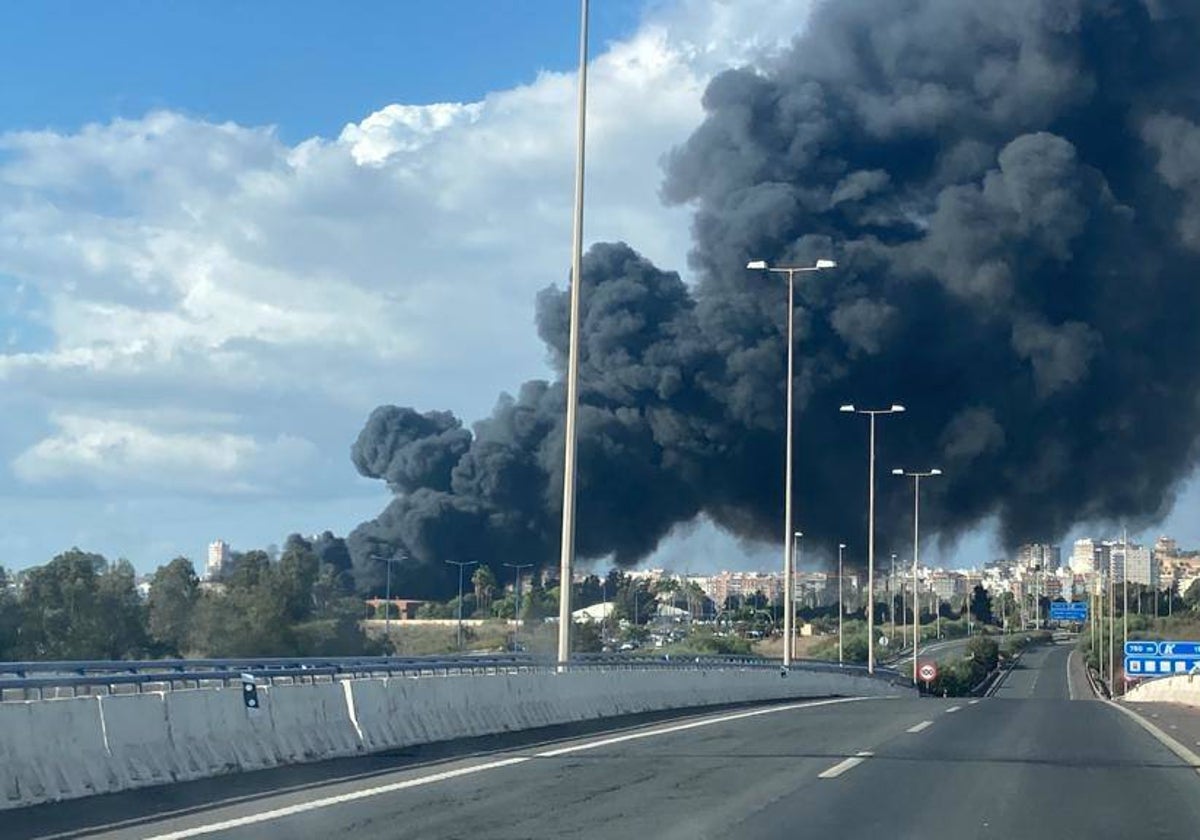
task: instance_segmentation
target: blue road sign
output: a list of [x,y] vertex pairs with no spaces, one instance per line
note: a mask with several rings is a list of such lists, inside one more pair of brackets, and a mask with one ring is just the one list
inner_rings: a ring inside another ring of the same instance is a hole
[[1057,621],[1067,621],[1082,622],[1088,619],[1088,603],[1084,601],[1078,602],[1050,602],[1050,619]]
[[1200,658],[1200,642],[1190,641],[1127,641],[1124,646],[1124,654],[1128,657],[1136,657],[1166,659],[1179,658]]
[[1185,674],[1191,672],[1193,668],[1200,668],[1200,657],[1189,657],[1169,659],[1127,656],[1124,660],[1124,668],[1126,676],[1131,678],[1164,676],[1171,674]]
[[1124,653],[1126,657],[1158,657],[1158,643],[1153,641],[1127,641],[1124,646]]

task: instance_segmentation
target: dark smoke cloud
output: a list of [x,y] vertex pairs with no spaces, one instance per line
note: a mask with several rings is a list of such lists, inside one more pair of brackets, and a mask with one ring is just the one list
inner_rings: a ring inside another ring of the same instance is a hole
[[[1005,541],[1056,539],[1079,521],[1124,519],[1144,523],[1164,513],[1195,460],[1200,399],[1200,117],[1200,6],[1190,0],[839,0],[821,5],[792,49],[765,71],[731,70],[713,79],[704,96],[707,119],[667,160],[663,199],[694,207],[693,289],[619,245],[596,245],[585,260],[578,546],[582,554],[635,563],[675,526],[703,513],[740,536],[777,540],[781,515],[784,289],[778,278],[745,271],[748,258],[801,263],[833,255],[838,271],[801,277],[797,312],[797,522],[818,541],[861,543],[866,489],[866,421],[837,413],[839,403],[908,404],[910,411],[880,424],[880,551],[908,532],[909,488],[885,473],[890,466],[942,466],[946,478],[930,483],[923,524],[950,538],[993,516]],[[557,549],[563,394],[558,383],[530,382],[468,435],[451,415],[377,409],[353,449],[359,471],[386,479],[399,495],[385,512],[350,536],[351,552],[406,549],[405,584],[412,593],[444,592],[451,578],[442,559],[552,563]],[[547,289],[538,300],[538,328],[561,371],[567,333],[565,292]]]

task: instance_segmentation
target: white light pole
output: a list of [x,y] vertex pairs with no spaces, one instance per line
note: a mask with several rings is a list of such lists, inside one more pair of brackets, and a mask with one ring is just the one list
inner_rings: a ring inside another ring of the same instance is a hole
[[793,424],[793,381],[794,359],[793,336],[794,306],[794,280],[797,273],[813,272],[836,268],[836,262],[828,259],[818,259],[814,265],[801,267],[771,266],[764,260],[753,260],[747,263],[747,270],[760,270],[787,275],[788,285],[787,318],[787,363],[786,408],[784,546],[784,634],[783,667],[790,667],[792,659],[792,624],[793,584],[791,573],[792,564],[791,560],[793,527],[792,522]]
[[875,425],[876,415],[884,414],[901,413],[905,411],[905,406],[894,404],[889,409],[871,410],[860,410],[851,404],[841,405],[839,410],[844,413],[860,414],[869,416],[869,495],[868,520],[868,673],[874,673],[874,592],[874,505],[875,483]]
[[514,618],[515,622],[514,636],[519,633],[521,626],[521,569],[530,568],[535,564],[518,564],[504,563],[505,567],[514,569],[515,573],[515,588],[514,592],[515,604]]
[[459,578],[457,620],[457,642],[460,653],[463,646],[463,608],[464,574],[465,568],[470,566],[477,565],[478,561],[459,561],[445,560],[446,564],[458,566],[459,572]]
[[[913,574],[914,602],[918,603],[915,596],[918,590],[919,549],[920,483],[922,478],[934,477],[943,474],[940,469],[934,468],[927,471],[915,471],[907,472],[900,468],[892,469],[892,475],[912,478],[914,487],[914,532],[913,555]],[[919,621],[919,607],[914,610],[913,667],[913,685],[917,685],[917,676],[920,626]]]
[[895,613],[895,601],[893,588],[895,585],[895,568],[897,556],[894,552],[891,556],[891,564],[887,590],[888,592],[888,603],[889,615],[891,623],[891,643],[895,643],[896,630]]
[[[1122,540],[1123,545],[1122,554],[1123,602],[1123,610],[1122,617],[1123,623],[1123,652],[1128,641],[1128,564],[1129,566],[1127,531],[1123,527]],[[1122,687],[1122,693],[1123,695],[1128,676],[1124,674],[1125,678]]]
[[838,606],[839,610],[838,627],[838,643],[839,665],[844,665],[843,636],[844,601],[843,598],[843,553],[846,546],[843,542],[838,544]]
[[[791,604],[793,612],[792,631],[794,635],[798,635],[798,630],[794,613],[796,605],[794,588],[796,584],[796,570],[799,554],[799,541],[804,534],[799,531],[793,532],[793,540],[791,561],[792,565],[792,582],[793,590],[791,593]],[[794,657],[794,650],[795,642],[793,637],[793,643],[792,653]]]
[[578,401],[579,342],[583,219],[584,163],[586,108],[588,27],[588,0],[581,0],[575,190],[572,243],[572,259],[565,429],[564,474],[560,564],[558,651],[558,666],[560,670],[566,669],[570,656],[572,570],[575,547],[575,510],[577,435],[576,421]]

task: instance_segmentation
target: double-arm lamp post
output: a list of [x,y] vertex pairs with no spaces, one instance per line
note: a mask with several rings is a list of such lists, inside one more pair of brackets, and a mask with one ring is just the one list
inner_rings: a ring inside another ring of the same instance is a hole
[[936,468],[925,471],[906,471],[900,468],[892,469],[892,474],[898,476],[912,478],[914,486],[914,517],[913,568],[914,614],[913,663],[913,684],[917,686],[918,678],[918,661],[920,632],[918,587],[919,547],[920,487],[921,479],[940,476],[942,471]]
[[765,260],[752,260],[747,265],[748,270],[759,270],[786,275],[788,288],[786,327],[787,361],[786,400],[786,420],[784,510],[784,592],[783,603],[784,627],[783,667],[790,667],[793,657],[792,647],[794,582],[792,573],[793,563],[793,524],[792,501],[793,449],[793,382],[794,360],[793,334],[795,274],[813,272],[835,268],[837,262],[827,259],[818,259],[812,266],[770,266]]
[[867,595],[868,651],[868,672],[873,674],[875,665],[874,640],[874,522],[875,472],[875,434],[876,416],[905,412],[904,405],[895,404],[885,409],[859,409],[850,404],[840,406],[840,411],[844,413],[864,415],[869,416],[869,487],[868,518],[868,591]]

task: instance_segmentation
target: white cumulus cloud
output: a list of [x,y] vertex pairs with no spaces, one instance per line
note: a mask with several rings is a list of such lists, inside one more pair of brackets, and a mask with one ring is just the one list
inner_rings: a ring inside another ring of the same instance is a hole
[[[565,281],[569,257],[576,87],[574,73],[542,72],[523,85],[493,92],[476,102],[384,103],[371,115],[350,115],[339,136],[286,144],[272,127],[211,122],[167,110],[83,127],[76,132],[26,131],[0,135],[0,274],[36,292],[37,308],[26,313],[50,339],[0,354],[0,401],[28,416],[0,449],[19,485],[72,481],[105,488],[159,484],[202,495],[222,486],[291,492],[297,473],[332,496],[363,491],[345,453],[370,408],[385,401],[456,410],[469,421],[489,411],[499,391],[546,372],[544,352],[532,328],[533,297],[540,288]],[[586,239],[624,239],[665,267],[684,270],[689,241],[688,208],[663,208],[658,197],[661,157],[699,124],[703,88],[714,73],[730,65],[765,61],[803,27],[811,0],[680,0],[655,6],[631,37],[595,49],[590,71]],[[156,419],[167,409],[186,421],[165,427]],[[235,418],[214,427],[211,411]],[[276,474],[263,467],[274,457],[281,463]]]

